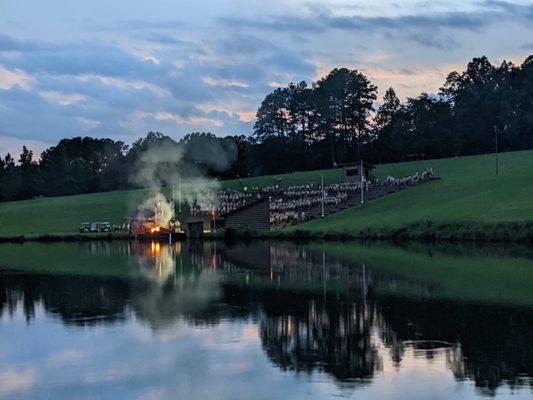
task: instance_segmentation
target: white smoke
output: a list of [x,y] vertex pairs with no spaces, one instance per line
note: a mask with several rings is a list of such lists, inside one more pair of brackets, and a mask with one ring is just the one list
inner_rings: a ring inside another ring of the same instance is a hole
[[219,181],[212,179],[194,177],[184,180],[178,188],[181,192],[182,201],[190,205],[195,203],[202,209],[209,209],[217,206],[216,192],[220,187]]
[[[216,193],[220,186],[218,180],[205,176],[196,163],[200,163],[214,170],[223,170],[229,167],[235,158],[235,147],[226,145],[222,146],[216,141],[203,142],[203,153],[198,145],[185,146],[175,142],[169,138],[148,142],[148,147],[143,150],[138,159],[130,179],[133,184],[149,189],[149,196],[137,209],[138,217],[147,218],[152,214],[157,224],[161,226],[167,226],[174,214],[172,199],[167,198],[163,193],[163,188],[167,188],[167,192],[172,192],[170,188],[174,187],[175,198],[176,204],[180,199],[182,204],[197,205],[204,209],[216,207]],[[188,159],[196,160],[194,162],[186,161]]]
[[169,222],[173,217],[172,205],[165,197],[162,193],[157,192],[149,197],[141,204],[137,208],[137,216],[144,218],[149,218],[153,219],[156,225],[161,226],[167,226]]

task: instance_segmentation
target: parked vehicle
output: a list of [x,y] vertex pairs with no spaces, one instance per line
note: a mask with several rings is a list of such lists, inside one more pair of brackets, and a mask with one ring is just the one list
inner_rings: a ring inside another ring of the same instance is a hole
[[80,224],[80,233],[93,233],[106,232],[110,232],[112,231],[112,227],[110,222],[84,222]]

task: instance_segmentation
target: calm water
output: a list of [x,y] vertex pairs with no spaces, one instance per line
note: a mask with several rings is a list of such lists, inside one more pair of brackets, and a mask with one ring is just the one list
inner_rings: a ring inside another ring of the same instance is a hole
[[383,246],[263,243],[244,245],[198,244],[101,243],[0,245],[0,398],[250,399],[307,398],[410,399],[454,399],[484,397],[522,399],[533,398],[533,251],[524,247],[504,250],[417,246],[405,248]]

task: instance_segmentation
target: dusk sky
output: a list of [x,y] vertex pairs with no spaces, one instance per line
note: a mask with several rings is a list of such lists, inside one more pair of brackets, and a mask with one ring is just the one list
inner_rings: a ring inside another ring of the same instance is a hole
[[82,136],[109,137],[130,143],[149,131],[160,131],[177,139],[192,131],[210,131],[218,135],[251,133],[255,112],[264,96],[275,88],[291,81],[315,81],[335,67],[350,67],[362,71],[378,86],[380,99],[388,86],[393,86],[402,99],[424,92],[436,92],[449,72],[463,69],[472,57],[486,55],[494,63],[509,60],[519,64],[533,49],[533,1],[389,1],[301,0],[237,1],[103,0],[79,1],[53,0],[0,0],[0,156],[9,151],[18,154],[24,143],[38,153],[64,137]]

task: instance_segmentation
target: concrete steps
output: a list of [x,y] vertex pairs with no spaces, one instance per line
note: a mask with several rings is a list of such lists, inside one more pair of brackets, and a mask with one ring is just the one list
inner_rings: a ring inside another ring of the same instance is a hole
[[[387,186],[381,185],[372,187],[369,191],[364,193],[364,204],[360,204],[360,192],[354,192],[350,193],[348,199],[341,203],[334,205],[325,205],[324,210],[324,217],[349,208],[363,207],[366,204],[380,198],[415,186],[406,185],[400,186]],[[308,211],[306,213],[306,220],[308,221],[322,218],[322,211],[320,203],[319,205],[313,207]],[[298,225],[300,223],[294,223],[281,226],[271,227],[274,229],[281,229],[288,226]],[[418,183],[421,184],[433,180],[439,179],[441,178],[434,178],[427,181]]]
[[[360,207],[367,203],[377,199],[397,192],[405,189],[410,186],[396,186],[392,187],[386,186],[377,186],[371,188],[369,191],[364,193],[364,204],[361,206],[359,192],[355,193],[351,193],[347,200],[336,205],[326,205],[324,209],[324,216],[326,216],[349,208]],[[311,220],[321,218],[322,211],[321,210],[321,205],[313,207],[309,212],[306,213],[308,220]]]

